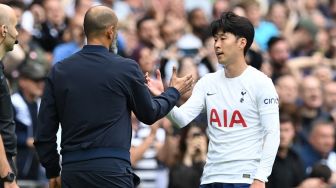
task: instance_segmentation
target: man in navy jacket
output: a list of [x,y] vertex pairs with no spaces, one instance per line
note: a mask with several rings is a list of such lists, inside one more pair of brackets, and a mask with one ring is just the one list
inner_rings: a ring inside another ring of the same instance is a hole
[[[88,43],[78,52],[57,64],[53,67],[46,81],[45,89],[39,112],[37,132],[34,144],[35,144],[41,163],[46,169],[46,174],[49,179],[50,187],[59,187],[61,183],[63,187],[134,187],[133,180],[134,176],[131,169],[129,152],[131,140],[131,111],[133,111],[139,120],[147,124],[151,124],[163,117],[173,108],[180,96],[191,89],[192,81],[191,75],[181,78],[177,78],[175,73],[172,78],[170,87],[158,97],[152,97],[145,83],[145,79],[138,65],[135,61],[123,58],[108,51],[116,38],[118,20],[112,9],[104,6],[95,6],[88,10],[84,19],[84,29]],[[60,122],[62,129],[61,145],[62,163],[62,178],[60,178],[60,158],[57,151],[56,136]]]

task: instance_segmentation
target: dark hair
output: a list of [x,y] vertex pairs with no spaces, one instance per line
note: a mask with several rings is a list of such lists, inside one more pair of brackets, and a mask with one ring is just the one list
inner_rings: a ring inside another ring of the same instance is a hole
[[274,36],[270,38],[267,43],[268,51],[274,46],[277,42],[285,40],[286,39],[280,36]]
[[280,123],[288,122],[287,119],[292,122],[295,127],[300,124],[301,120],[300,116],[298,112],[299,111],[297,106],[294,104],[281,104],[279,105]]
[[18,8],[22,10],[25,10],[26,6],[25,5],[22,1],[16,0],[10,0],[12,1],[8,1],[6,4],[11,7],[14,8]]
[[315,131],[316,128],[322,126],[327,126],[334,127],[332,119],[329,115],[327,116],[323,116],[316,119],[312,122],[312,125],[310,130],[309,132],[310,136],[314,130]]
[[195,16],[195,13],[199,12],[197,11],[202,11],[202,9],[200,8],[195,8],[193,9],[187,13],[187,18],[188,22],[192,24],[193,17]]
[[141,52],[142,50],[147,48],[151,50],[155,49],[154,48],[154,46],[150,44],[146,44],[148,43],[144,44],[141,44],[134,49],[131,55],[131,58],[135,60],[138,64],[141,57]]
[[[179,152],[178,160],[183,161],[183,157],[185,156],[187,149],[188,146],[187,145],[186,141],[188,136],[189,130],[193,127],[198,127],[204,135],[205,133],[205,131],[203,127],[198,123],[194,121],[193,121],[189,123],[188,126],[183,127],[181,130],[180,134],[179,149],[180,154]],[[193,135],[193,137],[196,136],[198,135]]]
[[321,178],[324,182],[328,183],[332,175],[332,172],[330,168],[326,165],[317,163],[318,164],[316,164],[312,167],[312,171],[309,176],[309,177],[316,178]]
[[248,64],[257,69],[260,70],[262,66],[263,61],[263,57],[261,53],[254,50],[249,50],[246,55],[246,60],[247,64]]
[[139,33],[140,26],[141,27],[144,22],[149,20],[153,20],[155,19],[151,16],[147,16],[147,15],[143,17],[138,20],[136,24],[136,28]]
[[280,116],[280,125],[284,123],[289,123],[287,122],[293,123],[293,119],[292,118],[289,114],[285,113],[281,113]]
[[226,32],[230,33],[234,35],[239,38],[244,38],[248,41],[244,49],[244,55],[246,55],[247,51],[250,47],[253,41],[254,37],[254,28],[252,24],[247,18],[239,16],[232,12],[224,12],[219,19],[216,20],[211,23],[211,30],[212,36],[214,36],[219,32],[221,31],[225,33]]

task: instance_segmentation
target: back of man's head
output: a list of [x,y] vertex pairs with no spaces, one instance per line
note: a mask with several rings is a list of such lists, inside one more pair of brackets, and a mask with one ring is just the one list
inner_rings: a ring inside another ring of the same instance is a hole
[[16,40],[18,33],[16,29],[17,19],[15,12],[12,8],[7,5],[3,4],[0,3],[0,53],[1,55],[0,60],[6,51],[7,52],[13,50],[13,45],[17,43],[17,40]]
[[102,34],[108,26],[113,26],[115,30],[116,29],[118,20],[113,10],[105,6],[95,6],[89,9],[86,13],[84,19],[84,31],[87,38],[95,37]]
[[8,5],[2,4],[0,2],[0,26],[3,25],[7,25],[11,23],[9,23],[10,21],[10,16],[13,16],[11,15],[7,15],[11,12],[13,12],[13,10]]

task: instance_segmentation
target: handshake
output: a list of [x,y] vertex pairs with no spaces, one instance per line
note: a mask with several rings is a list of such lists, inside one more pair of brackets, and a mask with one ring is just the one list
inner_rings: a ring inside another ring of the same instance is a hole
[[[181,78],[177,77],[177,72],[176,67],[173,67],[173,71],[169,86],[169,87],[173,87],[178,90],[181,96],[188,92],[188,91],[192,90],[194,81],[191,74],[189,74]],[[164,90],[164,88],[163,83],[161,78],[161,74],[159,70],[156,70],[156,80],[152,80],[148,74],[147,72],[145,75],[145,79],[147,86],[152,94],[155,96],[157,96],[161,94]]]

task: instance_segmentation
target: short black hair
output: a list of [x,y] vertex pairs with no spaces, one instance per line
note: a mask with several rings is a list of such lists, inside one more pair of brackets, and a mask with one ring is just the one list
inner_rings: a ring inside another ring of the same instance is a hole
[[225,33],[226,32],[231,33],[237,37],[240,38],[246,38],[247,42],[247,43],[244,49],[244,55],[246,55],[247,51],[250,47],[253,42],[254,36],[254,28],[252,24],[247,18],[239,16],[234,13],[230,11],[231,12],[224,12],[219,19],[216,20],[211,23],[211,30],[212,36],[214,36],[219,32],[221,31]]
[[139,31],[141,26],[142,26],[143,23],[149,20],[155,20],[155,18],[151,16],[147,15],[145,15],[145,16],[139,19],[136,23],[136,27],[137,31]]
[[200,8],[195,8],[193,9],[187,13],[187,19],[189,23],[192,23],[192,20],[195,15],[195,13],[201,10],[202,12],[202,9]]
[[267,45],[268,50],[270,50],[276,43],[280,41],[284,41],[286,39],[284,37],[280,36],[273,36],[268,40]]
[[309,176],[310,177],[314,178],[318,178],[322,179],[325,183],[328,183],[332,175],[332,171],[331,170],[327,165],[318,163],[316,164],[312,167],[312,170]]
[[327,114],[329,115],[319,117],[315,119],[312,123],[311,128],[309,131],[310,136],[314,130],[315,131],[317,127],[324,126],[329,126],[334,127],[333,122],[331,115]]
[[26,9],[24,8],[26,8],[24,3],[22,1],[16,0],[12,0],[10,1],[7,3],[5,3],[9,6],[13,8],[18,8],[22,10],[22,11]]
[[293,118],[288,114],[286,113],[281,113],[279,118],[280,122],[280,125],[286,123],[290,122],[290,123],[294,124]]

